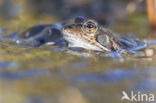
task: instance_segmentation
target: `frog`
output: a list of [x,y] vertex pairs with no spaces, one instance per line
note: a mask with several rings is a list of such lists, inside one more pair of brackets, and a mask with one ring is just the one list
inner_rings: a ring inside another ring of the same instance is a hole
[[128,39],[124,37],[118,37],[110,30],[99,24],[96,20],[79,16],[74,18],[60,23],[44,24],[36,25],[31,27],[22,33],[15,32],[10,35],[0,37],[0,40],[14,40],[16,41],[15,45],[30,46],[37,47],[45,45],[53,45],[61,47],[74,48],[81,48],[86,50],[102,52],[108,52],[106,53],[113,52],[121,53],[126,52],[137,53],[136,51],[146,48],[147,46],[146,44],[136,39]]
[[75,22],[72,24],[67,24],[62,27],[61,30],[62,33],[64,38],[69,42],[69,47],[79,47],[84,48],[90,50],[98,51],[103,52],[109,52],[126,53],[130,52],[133,53],[139,53],[136,51],[143,49],[147,47],[147,44],[144,43],[134,38],[129,39],[124,37],[118,37],[110,30],[101,25],[95,20],[81,17],[77,17],[76,19],[75,17]]

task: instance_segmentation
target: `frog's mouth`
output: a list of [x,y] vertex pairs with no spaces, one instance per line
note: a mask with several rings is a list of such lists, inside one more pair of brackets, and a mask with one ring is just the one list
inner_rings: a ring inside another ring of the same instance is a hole
[[105,51],[109,52],[111,51],[109,47],[108,49],[109,41],[110,43],[109,38],[109,37],[105,35],[101,34],[94,37],[88,37],[80,34],[74,33],[76,32],[71,32],[71,31],[65,28],[62,28],[63,37],[64,37],[67,42],[68,40],[69,45],[67,46],[72,47],[79,47],[90,50],[101,51]]

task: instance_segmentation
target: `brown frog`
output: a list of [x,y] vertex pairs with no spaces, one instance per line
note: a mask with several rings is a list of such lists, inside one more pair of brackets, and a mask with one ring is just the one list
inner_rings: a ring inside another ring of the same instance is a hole
[[[119,51],[120,49],[124,47],[116,38],[112,35],[112,32],[105,28],[99,25],[95,20],[89,19],[85,19],[81,17],[74,18],[75,22],[71,24],[67,24],[63,26],[61,30],[62,34],[65,39],[65,40],[69,42],[69,47],[79,47],[84,48],[90,50],[100,51],[104,51],[109,52],[113,50],[114,51]],[[120,46],[122,45],[122,47]]]

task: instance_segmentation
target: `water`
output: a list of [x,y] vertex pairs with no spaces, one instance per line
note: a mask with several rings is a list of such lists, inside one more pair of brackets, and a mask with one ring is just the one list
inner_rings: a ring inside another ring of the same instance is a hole
[[[122,91],[126,91],[129,95],[131,91],[146,93],[153,93],[156,97],[156,63],[156,55],[154,54],[150,57],[136,57],[135,55],[127,56],[122,59],[107,57],[103,54],[99,55],[87,51],[83,51],[75,49],[69,51],[64,48],[60,48],[55,46],[51,46],[31,47],[12,45],[8,42],[1,41],[0,44],[0,103],[121,103]],[[142,30],[138,30],[138,26],[134,27],[134,22],[139,25],[146,25],[147,19],[143,16],[144,23],[141,18],[137,23],[134,19],[131,19],[131,23],[126,27],[121,23],[117,23],[109,27],[114,31],[122,35],[131,31],[138,35],[139,38],[143,38],[147,33],[149,29]],[[17,24],[10,24],[13,28],[9,26],[4,26],[9,28],[10,31],[3,31],[6,29],[0,29],[1,35],[5,35],[17,30]],[[154,43],[151,47],[149,46],[148,48],[155,48],[156,46]],[[146,53],[144,49],[141,53]],[[3,25],[7,25],[4,21]],[[33,18],[31,21],[35,21]],[[21,28],[24,30],[24,27]],[[21,21],[18,22],[21,23]]]

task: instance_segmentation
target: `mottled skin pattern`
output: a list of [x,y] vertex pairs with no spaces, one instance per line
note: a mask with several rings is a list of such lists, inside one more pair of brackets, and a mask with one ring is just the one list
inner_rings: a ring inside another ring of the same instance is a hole
[[[75,17],[75,22],[72,24],[67,24],[64,26],[63,26],[62,30],[61,30],[67,41],[73,43],[73,45],[75,41],[69,41],[71,40],[67,38],[70,37],[77,38],[81,38],[78,40],[80,40],[79,43],[82,44],[80,43],[84,41],[80,41],[82,40],[86,40],[84,42],[88,42],[87,43],[97,47],[98,48],[100,49],[96,49],[94,50],[101,51],[105,51],[109,52],[113,50],[116,51],[120,50],[121,48],[117,42],[118,42],[115,38],[110,31],[98,25],[98,24],[95,20],[80,18],[82,17],[77,17],[76,19]],[[107,45],[103,45],[98,42],[97,40],[97,36],[102,34],[102,35],[106,35],[109,39],[109,43]],[[87,47],[86,48],[87,50]]]

